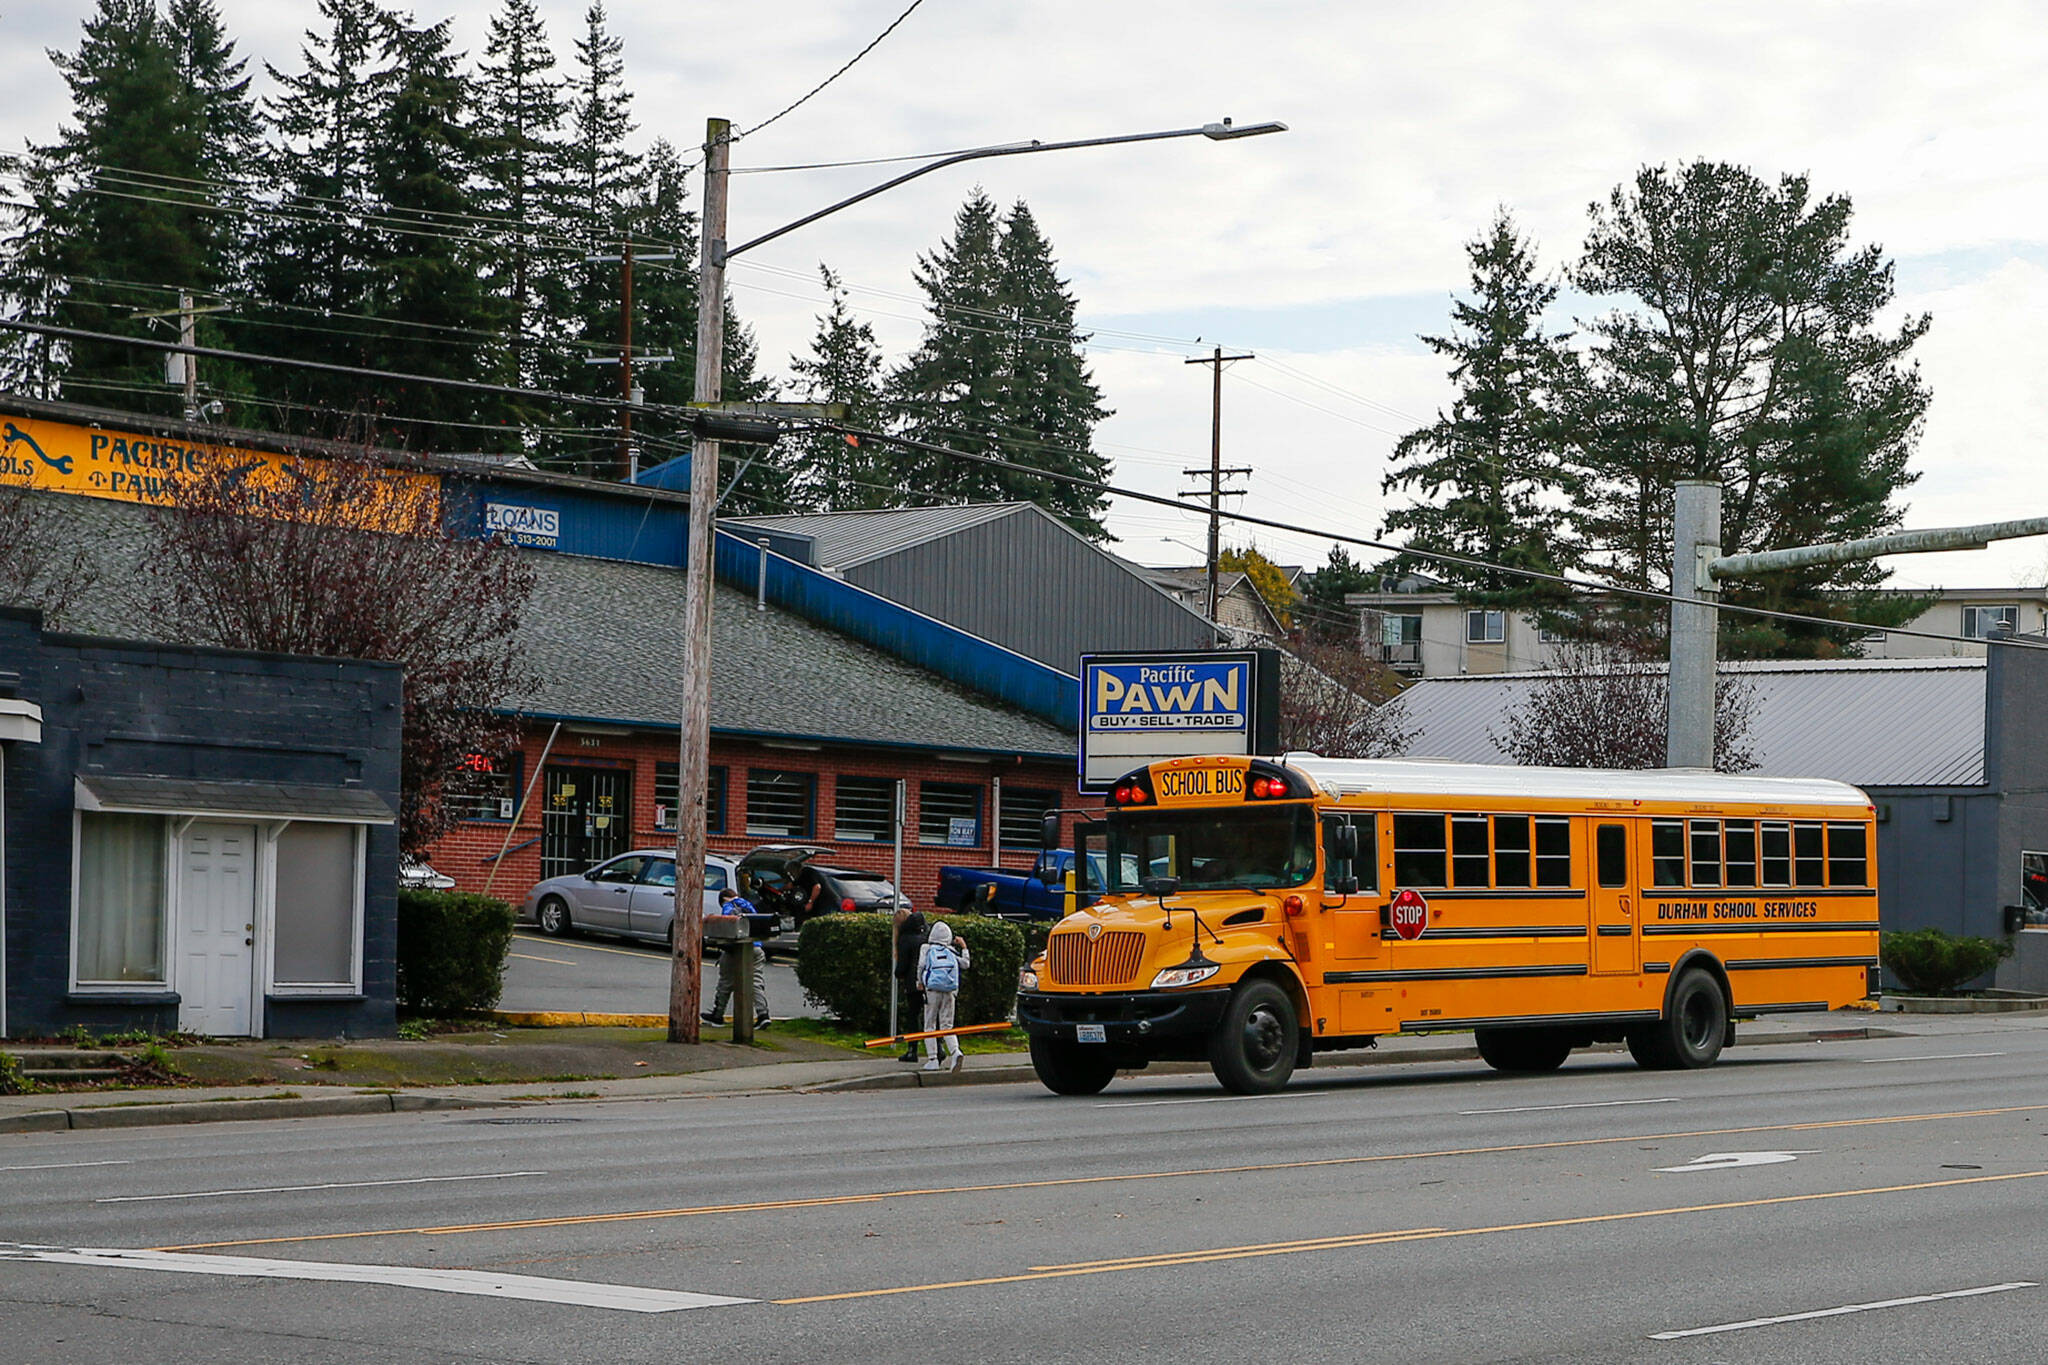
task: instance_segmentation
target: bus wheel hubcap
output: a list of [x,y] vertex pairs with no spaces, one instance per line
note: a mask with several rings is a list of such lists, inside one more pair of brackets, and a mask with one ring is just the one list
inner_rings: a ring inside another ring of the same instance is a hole
[[1261,1008],[1254,1011],[1247,1019],[1244,1030],[1244,1048],[1247,1060],[1261,1070],[1272,1066],[1281,1056],[1284,1041],[1282,1028],[1279,1020],[1270,1009]]

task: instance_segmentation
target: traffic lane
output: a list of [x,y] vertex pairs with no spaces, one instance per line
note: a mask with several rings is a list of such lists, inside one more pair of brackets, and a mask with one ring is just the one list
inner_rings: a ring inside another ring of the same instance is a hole
[[[507,957],[499,1009],[507,1011],[667,1014],[671,956],[661,947],[620,940],[585,938],[552,938],[521,932],[514,935]],[[766,983],[770,1012],[779,1017],[819,1017],[823,1011],[806,1000],[790,960],[778,958],[766,964]],[[717,984],[718,958],[714,953],[704,960],[699,1009],[709,1009]]]
[[[846,1291],[863,1297],[773,1307],[803,1312],[798,1325],[757,1307],[717,1311],[722,1343],[765,1359],[803,1359],[819,1342],[891,1343],[849,1358],[893,1358],[904,1341],[1000,1358],[1018,1353],[1077,1359],[1114,1343],[1120,1358],[1183,1358],[1192,1330],[1206,1350],[1276,1348],[1357,1356],[1398,1349],[1403,1359],[1468,1359],[1553,1348],[1561,1359],[1643,1359],[1648,1333],[1856,1299],[1955,1288],[1954,1275],[2011,1274],[2010,1261],[2039,1259],[2038,1237],[2002,1242],[1995,1256],[1985,1237],[1988,1221],[2038,1222],[2040,1179],[1930,1190],[1793,1180],[1800,1164],[1666,1180],[1662,1198],[1600,1205],[1615,1190],[1574,1188],[1574,1179],[1636,1171],[1637,1164],[1666,1157],[1606,1149],[1585,1170],[1557,1164],[1555,1158],[1436,1176],[1412,1167],[1399,1179],[1273,1171],[1206,1180],[1167,1199],[1129,1187],[1047,1205],[1035,1192],[1006,1192],[986,1207],[935,1200],[859,1210],[844,1228],[812,1211],[782,1227],[788,1212],[708,1219],[651,1235],[649,1225],[612,1225],[604,1244],[578,1248],[550,1244],[560,1229],[502,1234],[487,1256],[454,1233],[411,1239],[401,1265],[451,1263],[615,1284],[762,1294],[777,1279],[805,1282],[798,1297]],[[562,1328],[559,1310],[495,1302],[490,1310],[443,1296],[355,1290],[401,1340],[524,1358],[585,1358],[574,1353],[588,1328]],[[258,1334],[324,1318],[333,1304],[305,1285],[272,1286],[259,1304],[235,1298],[233,1309]],[[659,1358],[675,1339],[667,1334],[649,1352],[647,1333],[633,1324],[604,1328],[617,1358]],[[166,1291],[179,1304],[174,1316],[230,1311],[217,1291],[174,1282]],[[1908,1234],[1920,1255],[1868,1263],[1833,1253]],[[864,1281],[857,1289],[819,1290],[821,1280]],[[130,1300],[77,1290],[124,1312]],[[1953,1316],[1997,1309],[1943,1306]]]
[[[410,1212],[413,1226],[730,1202],[867,1195],[930,1188],[932,1148],[958,1152],[948,1167],[986,1183],[1121,1176],[1138,1168],[1224,1171],[1301,1160],[1352,1165],[1513,1153],[1525,1144],[1622,1142],[1641,1134],[1710,1133],[1726,1143],[1750,1140],[1741,1127],[1769,1127],[1755,1142],[1794,1146],[1795,1126],[1817,1119],[1851,1120],[2048,1101],[2041,1083],[2003,1059],[1865,1067],[1845,1057],[1668,1074],[1601,1065],[1538,1078],[1500,1078],[1458,1067],[1370,1067],[1371,1080],[1329,1081],[1262,1099],[1239,1099],[1177,1082],[1135,1086],[1092,1100],[1055,1098],[1032,1086],[571,1106],[518,1115],[412,1115],[184,1130],[175,1149],[144,1133],[51,1135],[24,1147],[18,1163],[52,1168],[14,1174],[7,1235],[61,1239],[80,1229],[127,1245],[269,1236],[275,1219],[302,1219],[295,1236],[348,1228],[364,1206]],[[302,1184],[338,1188],[149,1202],[147,1196],[231,1186],[284,1187]],[[467,1182],[464,1175],[542,1170],[543,1178]],[[139,1201],[104,1205],[76,1195],[85,1190]],[[712,1151],[746,1154],[740,1163],[705,1162]],[[424,1183],[374,1187],[391,1178]]]
[[[1726,1101],[1705,1105],[1693,1123],[1644,1125],[1640,1110],[1616,1109],[1464,1114],[1450,1107],[1392,1122],[1333,1112],[1303,1124],[1301,1102],[1280,1098],[1197,1108],[1201,1124],[1182,1132],[1065,1133],[1045,1120],[1071,1106],[1021,1099],[1010,1113],[1046,1116],[1007,1128],[1034,1134],[990,1146],[992,1129],[969,1122],[961,1104],[971,1092],[954,1092],[951,1106],[838,1102],[803,1115],[800,1101],[772,1119],[683,1130],[654,1111],[640,1121],[505,1129],[480,1120],[453,1120],[505,1169],[541,1169],[549,1175],[496,1185],[455,1181],[380,1189],[316,1189],[183,1201],[41,1208],[30,1240],[79,1241],[88,1229],[104,1243],[320,1258],[340,1251],[377,1258],[423,1238],[447,1243],[457,1254],[489,1256],[496,1237],[573,1256],[718,1244],[709,1224],[758,1225],[801,1250],[814,1233],[852,1242],[882,1228],[1025,1200],[1047,1213],[1083,1201],[1115,1212],[1097,1231],[1115,1235],[1152,1204],[1201,1197],[1200,1187],[1279,1181],[1278,1207],[1293,1219],[1286,1189],[1312,1189],[1315,1198],[1381,1199],[1418,1180],[1486,1190],[1489,1203],[1529,1198],[1500,1173],[1543,1172],[1569,1184],[1611,1170],[1616,1150],[1645,1168],[1681,1166],[1722,1151],[1826,1149],[1837,1164],[1867,1152],[1899,1153],[1949,1130],[1959,1120],[1865,1104],[1829,1120],[1795,1097],[1728,1113]],[[575,1155],[595,1144],[643,1154],[630,1161],[594,1164]],[[2013,1111],[1998,1117],[2048,1128],[2047,1109]],[[743,1162],[702,1161],[707,1139],[715,1151],[748,1153]],[[791,1147],[771,1148],[770,1132],[811,1134]],[[1626,1163],[1614,1185],[1623,1191],[1644,1175]],[[286,1178],[266,1168],[249,1184],[282,1185]],[[1917,1161],[1911,1178],[1941,1162]],[[934,1149],[935,1131],[954,1139]]]

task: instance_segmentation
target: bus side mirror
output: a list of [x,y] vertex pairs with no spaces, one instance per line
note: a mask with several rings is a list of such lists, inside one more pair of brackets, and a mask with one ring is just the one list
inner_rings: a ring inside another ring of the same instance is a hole
[[1327,856],[1333,860],[1345,862],[1354,861],[1358,852],[1358,833],[1355,825],[1347,822],[1334,827],[1330,847],[1327,851]]
[[1348,897],[1355,895],[1359,889],[1359,879],[1355,876],[1347,876],[1336,880],[1333,888],[1338,895]]
[[1061,821],[1058,811],[1044,813],[1041,819],[1040,836],[1040,845],[1042,849],[1050,850],[1058,848],[1061,842]]

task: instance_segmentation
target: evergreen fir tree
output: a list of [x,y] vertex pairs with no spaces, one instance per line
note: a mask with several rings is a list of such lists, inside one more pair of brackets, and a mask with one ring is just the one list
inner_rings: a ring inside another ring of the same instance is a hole
[[[1093,426],[1108,414],[1082,360],[1082,337],[1073,330],[1075,301],[1056,271],[1050,248],[1022,202],[1000,223],[993,202],[978,189],[956,216],[953,236],[932,255],[920,257],[916,279],[928,298],[929,319],[921,346],[890,379],[891,402],[907,435],[969,453],[986,453],[1035,467],[1097,479],[1108,476],[1108,461],[1091,450]],[[895,482],[906,490],[961,501],[1029,500],[1041,504],[1091,540],[1107,537],[1099,517],[1105,501],[1091,491],[941,456],[916,453],[899,460]]]
[[[1901,515],[1897,495],[1918,477],[1907,468],[1930,397],[1909,352],[1930,325],[1924,314],[1889,328],[1877,320],[1894,298],[1892,267],[1878,247],[1850,248],[1847,197],[1813,198],[1806,177],[1787,175],[1771,186],[1744,167],[1701,161],[1676,168],[1647,167],[1598,206],[1574,284],[1617,305],[1586,327],[1594,342],[1570,394],[1570,432],[1591,487],[1579,517],[1586,540],[1615,548],[1600,566],[1618,582],[1657,588],[1669,576],[1670,484],[1681,477],[1718,479],[1724,487],[1722,546],[1727,553],[1859,538],[1895,529]],[[1852,616],[1873,624],[1897,624],[1922,609],[1911,597],[1875,594],[1889,571],[1868,560],[1730,582],[1722,601],[1821,616]],[[1852,650],[1860,632],[1722,614],[1724,652],[1734,656],[1803,656]]]
[[[386,55],[398,77],[371,148],[368,183],[379,216],[369,238],[367,312],[375,318],[372,364],[401,373],[468,379],[503,371],[495,333],[503,315],[486,299],[480,269],[485,250],[479,235],[466,225],[476,207],[468,191],[475,146],[462,114],[465,88],[449,48],[449,22],[394,29],[386,38]],[[441,386],[400,384],[381,388],[378,400],[402,433],[403,443],[418,449],[498,449],[511,438],[450,423],[504,423],[502,400]]]
[[[847,425],[874,430],[883,422],[882,356],[871,325],[856,321],[848,307],[846,291],[838,275],[821,263],[820,274],[829,299],[828,311],[820,316],[810,355],[791,359],[791,370],[805,390],[804,401],[847,405]],[[790,452],[794,504],[804,510],[841,511],[883,506],[888,495],[884,482],[889,466],[887,454],[860,448],[838,433],[820,432],[785,439]]]
[[[32,204],[7,266],[8,294],[43,307],[43,315],[64,326],[144,336],[152,326],[130,314],[176,306],[179,289],[215,289],[224,275],[215,216],[217,191],[207,183],[207,130],[202,96],[184,84],[172,32],[152,0],[99,0],[76,52],[51,54],[71,91],[75,123],[63,127],[55,144],[33,149]],[[80,341],[56,347],[63,390],[84,401],[131,403],[140,409],[176,413],[182,397],[164,384],[163,359],[114,344]],[[30,348],[23,358],[32,361],[51,357],[51,348]]]
[[1359,613],[1346,603],[1346,594],[1376,590],[1385,574],[1386,562],[1365,567],[1356,563],[1343,545],[1331,545],[1325,565],[1302,573],[1295,584],[1301,598],[1298,612],[1311,643],[1356,646],[1360,630]]
[[535,0],[506,0],[490,24],[485,59],[472,82],[477,93],[473,127],[480,151],[479,209],[497,219],[488,234],[497,244],[491,263],[493,293],[506,304],[506,324],[511,334],[509,375],[514,383],[532,384],[542,377],[531,348],[548,346],[556,319],[564,312],[575,265],[559,236],[567,192],[567,150],[562,131],[568,104]]
[[[282,196],[258,247],[253,276],[263,319],[279,324],[265,332],[275,353],[334,363],[374,366],[379,357],[363,336],[361,317],[369,312],[378,236],[369,229],[375,206],[372,163],[400,75],[391,62],[397,19],[373,0],[317,0],[325,31],[308,31],[301,51],[304,70],[294,75],[266,67],[281,89],[269,102],[269,117],[280,142],[271,151]],[[285,407],[276,415],[280,425],[342,436],[349,415],[376,392],[357,379],[306,371],[285,371],[267,377],[267,387],[287,400],[330,410],[307,415]]]
[[[1542,316],[1557,295],[1557,285],[1538,276],[1533,250],[1502,211],[1485,235],[1467,244],[1472,298],[1453,303],[1454,333],[1422,340],[1451,363],[1450,375],[1459,390],[1448,413],[1399,441],[1383,490],[1412,490],[1417,500],[1388,512],[1386,529],[1407,532],[1414,545],[1503,565],[1556,574],[1576,562],[1568,504],[1576,484],[1555,453],[1552,398],[1559,371],[1562,338],[1545,333]],[[1473,604],[1505,609],[1537,609],[1553,617],[1567,605],[1567,591],[1497,570],[1427,560],[1421,566]]]

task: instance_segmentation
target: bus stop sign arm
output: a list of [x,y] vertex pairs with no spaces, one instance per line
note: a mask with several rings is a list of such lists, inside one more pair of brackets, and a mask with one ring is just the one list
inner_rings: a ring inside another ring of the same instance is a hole
[[1674,540],[1668,693],[1666,766],[1711,769],[1714,764],[1715,692],[1717,672],[1717,601],[1723,579],[1784,570],[1836,564],[1888,555],[1985,548],[1992,541],[2048,534],[2048,517],[1901,532],[1855,540],[1726,556],[1719,554],[1721,485],[1713,480],[1683,480],[1674,488]]

